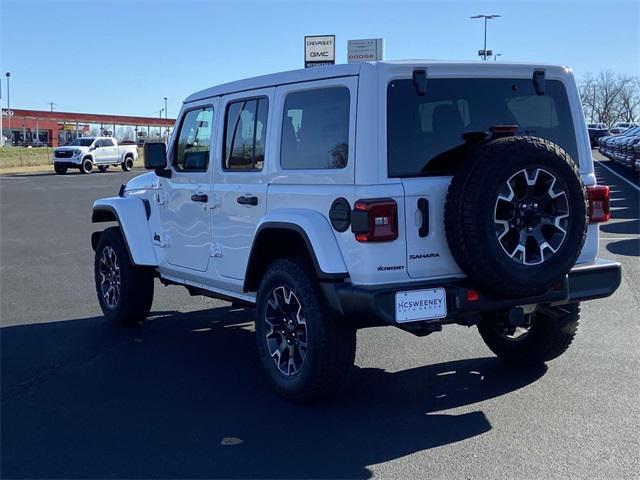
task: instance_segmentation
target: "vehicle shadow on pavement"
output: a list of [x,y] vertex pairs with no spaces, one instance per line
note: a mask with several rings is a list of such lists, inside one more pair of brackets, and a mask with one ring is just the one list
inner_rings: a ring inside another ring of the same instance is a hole
[[619,255],[634,256],[640,256],[640,238],[636,239],[627,239],[608,243],[606,247],[609,252]]
[[618,234],[640,234],[640,220],[637,219],[633,220],[629,220],[613,222],[604,224],[600,226],[601,233],[602,232]]
[[188,313],[158,312],[142,327],[113,327],[97,317],[52,323],[6,327],[0,330],[2,371],[1,388],[2,477],[95,478],[129,477],[320,478],[370,478],[368,466],[483,434],[493,428],[482,411],[438,413],[449,409],[470,405],[523,388],[545,374],[545,366],[524,372],[511,370],[493,358],[479,358],[422,366],[394,373],[372,368],[354,368],[347,391],[328,402],[311,405],[295,405],[278,398],[270,389],[255,356],[252,311],[227,307]]

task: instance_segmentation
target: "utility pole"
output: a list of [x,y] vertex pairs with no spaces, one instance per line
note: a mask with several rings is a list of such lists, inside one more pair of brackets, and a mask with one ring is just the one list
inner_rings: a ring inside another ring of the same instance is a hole
[[488,15],[486,14],[481,14],[470,17],[471,19],[482,18],[484,19],[484,48],[481,54],[483,56],[483,60],[487,61],[487,25],[487,21],[490,19],[501,17],[501,15],[493,14]]
[[7,80],[7,105],[8,127],[9,133],[8,137],[10,138],[10,146],[13,146],[13,138],[11,130],[11,121],[10,98],[10,79],[11,73],[6,71],[5,75]]
[[48,102],[48,103],[50,106],[50,111],[53,112],[54,105],[57,105],[53,102]]
[[3,119],[2,98],[2,86],[0,81],[0,147],[4,147],[3,126]]
[[[167,108],[167,97],[163,97],[164,99],[164,101],[165,121],[168,117]],[[166,132],[165,132],[168,136],[168,127],[166,127]]]

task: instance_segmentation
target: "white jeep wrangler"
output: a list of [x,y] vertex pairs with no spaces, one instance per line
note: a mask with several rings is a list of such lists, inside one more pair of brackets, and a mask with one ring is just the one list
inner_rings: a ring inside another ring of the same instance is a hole
[[504,360],[521,366],[545,362],[561,355],[570,344],[578,326],[580,301],[610,296],[621,282],[620,264],[598,258],[598,223],[609,219],[609,189],[596,184],[586,125],[574,79],[568,67],[548,65],[403,61],[341,65],[280,73],[230,83],[198,92],[186,99],[169,144],[145,144],[145,166],[152,171],[123,184],[119,196],[94,202],[92,222],[116,221],[118,225],[92,235],[97,295],[106,319],[116,323],[140,323],[151,310],[155,276],[163,283],[183,285],[191,292],[255,306],[255,332],[260,359],[275,388],[289,398],[307,399],[326,394],[344,378],[354,361],[357,328],[390,324],[418,335],[431,334],[447,324],[476,325],[489,348]]

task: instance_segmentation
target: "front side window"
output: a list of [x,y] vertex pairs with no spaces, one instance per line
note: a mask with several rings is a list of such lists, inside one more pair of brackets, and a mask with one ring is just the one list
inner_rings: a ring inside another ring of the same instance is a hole
[[211,139],[213,124],[213,108],[210,106],[187,111],[184,115],[175,147],[175,151],[173,163],[174,168],[179,171],[206,171],[208,166]]
[[263,169],[265,154],[266,126],[268,111],[268,99],[264,97],[229,102],[227,106],[225,118],[225,124],[223,169],[230,170],[259,171]]
[[544,138],[558,144],[577,162],[577,146],[570,107],[566,92],[561,82],[547,79],[545,95],[537,95],[530,79],[496,78],[492,79],[451,78],[447,79],[428,79],[426,94],[419,96],[411,79],[393,80],[387,87],[387,142],[388,172],[390,177],[398,177],[428,175],[451,175],[462,161],[477,135],[489,131],[490,127],[500,125],[518,125],[518,135],[529,135]]
[[348,161],[350,96],[349,89],[345,87],[330,87],[289,93],[286,97],[284,110],[281,139],[281,165],[283,169],[337,169],[346,167]]

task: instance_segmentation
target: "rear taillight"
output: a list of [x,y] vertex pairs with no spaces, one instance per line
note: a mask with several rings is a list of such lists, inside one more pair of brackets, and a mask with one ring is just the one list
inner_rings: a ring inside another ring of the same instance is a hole
[[610,194],[609,186],[599,185],[587,187],[589,209],[588,211],[590,223],[598,223],[610,221],[610,204],[609,200]]
[[397,203],[392,199],[386,198],[379,199],[359,200],[355,202],[354,209],[351,216],[351,228],[357,241],[362,242],[372,242],[391,241],[397,239],[398,235]]

